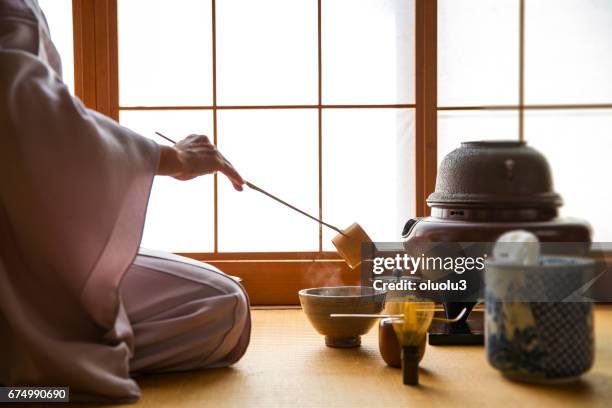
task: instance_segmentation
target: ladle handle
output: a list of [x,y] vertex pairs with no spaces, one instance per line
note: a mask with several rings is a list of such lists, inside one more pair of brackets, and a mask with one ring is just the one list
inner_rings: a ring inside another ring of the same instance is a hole
[[157,132],[153,132],[157,135],[171,143],[176,144],[176,141],[166,136],[161,133],[156,131]]
[[343,235],[345,235],[340,229],[321,220],[292,205],[279,198],[268,192],[253,184],[246,180],[245,183],[248,187],[265,195],[282,204],[303,215]]

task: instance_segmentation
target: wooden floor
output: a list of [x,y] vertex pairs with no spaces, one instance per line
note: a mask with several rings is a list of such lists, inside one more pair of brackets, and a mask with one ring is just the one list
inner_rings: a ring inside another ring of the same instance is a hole
[[514,383],[506,380],[486,363],[483,347],[468,347],[446,346],[429,347],[421,366],[421,386],[408,387],[401,384],[400,371],[386,366],[378,354],[376,328],[365,337],[362,347],[355,349],[334,349],[325,347],[321,336],[315,333],[300,310],[253,310],[253,326],[252,343],[245,357],[233,368],[145,378],[139,380],[144,395],[136,407],[345,407],[414,407],[435,405],[444,406],[540,407],[545,406],[610,406],[612,399],[612,307],[600,307],[596,313],[596,362],[594,368],[576,384],[553,387],[536,386]]

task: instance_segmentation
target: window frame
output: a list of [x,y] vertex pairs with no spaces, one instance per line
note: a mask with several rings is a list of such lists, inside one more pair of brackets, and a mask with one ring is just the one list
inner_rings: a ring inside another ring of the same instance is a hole
[[[415,200],[416,216],[427,216],[430,212],[425,199],[434,190],[437,171],[437,124],[439,111],[517,111],[519,120],[517,140],[524,140],[524,114],[526,110],[611,109],[612,104],[566,104],[524,105],[525,4],[527,0],[518,0],[519,36],[519,96],[517,105],[437,106],[437,0],[415,0],[415,103],[387,105],[322,105],[321,56],[321,0],[316,0],[318,9],[318,101],[316,105],[284,106],[285,109],[315,108],[319,115],[319,157],[322,139],[321,118],[323,109],[344,108],[410,108],[415,110],[414,164],[415,168]],[[350,270],[335,252],[321,250],[322,227],[319,228],[319,252],[218,253],[217,248],[217,210],[215,209],[215,253],[181,253],[181,255],[208,262],[231,274],[240,276],[251,297],[252,304],[264,305],[298,304],[297,290],[319,284],[312,276],[320,276],[316,272],[323,271],[340,284],[359,284],[359,272]],[[87,106],[115,119],[119,118],[118,45],[117,30],[117,0],[73,0],[75,91]],[[216,39],[215,14],[216,0],[211,0],[213,17],[213,105],[198,107],[157,106],[153,107],[125,107],[124,110],[211,109],[213,113],[215,144],[217,140],[217,109],[257,109],[282,108],[278,106],[218,106],[216,100]],[[217,203],[217,176],[214,175],[215,207]],[[322,211],[322,200],[319,194],[319,218]],[[319,167],[319,187],[321,184],[321,171]]]
[[[214,142],[217,143],[217,110],[228,109],[266,109],[272,106],[241,106],[221,107],[216,104],[216,0],[212,0],[213,30],[213,106],[129,107],[119,107],[117,12],[117,0],[73,0],[75,68],[75,93],[89,107],[118,121],[120,110],[209,109],[213,111]],[[215,253],[179,253],[182,255],[213,264],[229,274],[241,277],[254,305],[277,305],[298,304],[297,291],[302,288],[321,285],[314,277],[319,276],[319,270],[339,284],[359,285],[360,275],[358,270],[352,271],[335,252],[322,250],[322,226],[319,227],[319,251],[311,252],[221,253],[217,251],[217,212],[215,208]],[[321,153],[322,132],[321,119],[323,109],[346,108],[374,109],[379,108],[409,108],[415,110],[415,121],[416,215],[423,216],[430,214],[425,199],[434,187],[437,167],[436,134],[436,48],[431,46],[436,44],[436,0],[415,0],[415,104],[357,105],[322,105],[321,54],[321,0],[317,0],[318,13],[318,101],[316,105],[273,107],[287,109],[312,108],[319,110],[319,157]],[[215,207],[217,203],[217,175],[214,179]],[[322,211],[322,198],[319,194],[319,218]],[[319,187],[322,182],[322,175],[319,167]]]

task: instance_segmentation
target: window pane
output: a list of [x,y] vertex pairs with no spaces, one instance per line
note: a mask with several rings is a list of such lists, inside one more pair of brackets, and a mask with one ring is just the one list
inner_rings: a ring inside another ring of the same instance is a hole
[[[219,148],[241,173],[244,178],[314,216],[318,216],[318,141],[317,110],[265,110],[219,111],[218,116],[218,132]],[[235,192],[228,180],[219,180],[219,251],[309,251],[318,250],[318,224],[259,193],[248,189],[241,193]]]
[[438,106],[456,106],[518,104],[519,40],[519,0],[438,0]]
[[322,31],[323,101],[327,104],[381,104],[414,103],[414,0],[322,0]]
[[137,106],[212,105],[212,50],[211,5],[210,0],[182,0],[179,7],[176,2],[164,0],[118,0],[118,19],[120,106]]
[[63,81],[74,95],[74,74],[73,31],[72,0],[39,0],[39,4],[44,13],[48,23],[52,40],[60,55],[62,61]]
[[[190,181],[179,181],[169,177],[156,177],[148,207],[142,246],[153,249],[181,252],[212,252],[214,248],[214,207],[213,176],[206,176]],[[153,138],[161,144],[168,144],[153,134],[156,130],[177,141],[192,133],[212,135],[212,115],[210,111],[121,111],[120,120],[122,124],[146,136]]]
[[226,105],[314,104],[317,100],[317,2],[310,0],[224,0],[216,2],[217,34],[217,65],[218,103]]
[[518,140],[518,111],[440,111],[438,114],[438,163],[449,153],[460,146],[461,142],[467,141],[488,140]]
[[563,198],[565,203],[560,214],[588,220],[592,225],[594,233],[594,241],[612,241],[612,218],[610,214],[610,203],[612,203],[612,191],[607,180],[612,171],[612,163],[609,156],[612,149],[612,111],[589,110],[591,111],[550,111],[528,112],[525,119],[526,140],[532,146],[544,154],[552,167],[555,189]]
[[[354,222],[358,222],[374,241],[397,241],[400,237],[402,227],[407,220],[415,215],[414,203],[415,199],[414,186],[414,111],[410,109],[363,109],[343,110],[331,109],[323,112],[323,216],[326,221],[341,228],[345,228]],[[334,250],[331,240],[336,233],[325,228],[323,246],[325,250]]]
[[526,3],[526,77],[526,102],[531,104],[588,103],[612,103],[612,82],[609,77],[612,70],[612,2],[607,0],[529,0]]

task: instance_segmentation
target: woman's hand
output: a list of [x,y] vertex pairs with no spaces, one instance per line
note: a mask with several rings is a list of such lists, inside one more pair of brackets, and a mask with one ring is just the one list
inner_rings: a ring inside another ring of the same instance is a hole
[[224,174],[232,183],[236,190],[241,191],[244,181],[240,175],[231,164],[216,148],[210,141],[207,136],[201,135],[191,135],[177,143],[173,147],[165,146],[161,146],[160,161],[158,174],[171,176],[180,180],[189,180],[202,175],[214,173],[218,171]]

